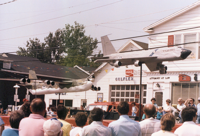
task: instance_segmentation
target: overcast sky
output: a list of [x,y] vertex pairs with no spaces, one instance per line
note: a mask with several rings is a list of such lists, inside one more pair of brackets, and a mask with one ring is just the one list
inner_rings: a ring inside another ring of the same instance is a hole
[[[100,36],[108,35],[111,40],[116,39],[141,35],[146,34],[143,30],[143,28],[175,12],[187,6],[192,4],[198,0],[14,0],[0,0],[0,53],[7,52],[13,52],[17,51],[19,46],[24,48],[27,40],[38,37],[42,43],[44,41],[44,37],[48,36],[49,32],[54,32],[58,29],[64,28],[66,24],[74,25],[75,21],[85,26],[86,34],[92,36],[90,37],[96,38],[100,41]],[[112,42],[116,49],[118,49],[129,40],[122,41]],[[148,41],[147,37],[142,38],[133,39],[136,40],[146,42]],[[99,48],[95,51],[101,50],[101,44],[99,44]]]

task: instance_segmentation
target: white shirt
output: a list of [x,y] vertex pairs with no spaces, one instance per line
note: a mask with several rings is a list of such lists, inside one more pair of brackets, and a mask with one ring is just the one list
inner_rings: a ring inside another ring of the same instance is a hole
[[141,136],[141,131],[139,123],[134,120],[130,119],[128,115],[121,115],[118,120],[111,122],[108,127],[110,128],[112,132],[112,136]]
[[132,113],[135,113],[137,110],[135,106],[133,106],[132,109]]
[[180,127],[175,130],[174,134],[178,134],[178,136],[200,136],[200,126],[196,125],[193,121],[187,121],[183,123]]
[[155,119],[152,117],[147,119],[146,119],[140,122],[139,123],[141,128],[142,136],[151,136],[152,134],[153,133],[158,131],[161,130],[161,125],[160,120]]
[[154,133],[150,136],[179,136],[173,133],[168,131],[161,130],[159,131]]
[[111,129],[103,125],[101,121],[93,121],[90,125],[83,127],[82,134],[81,136],[111,136]]
[[179,104],[177,105],[177,109],[181,111],[185,108],[186,108],[185,104],[182,103],[181,105]]
[[173,113],[174,116],[175,114],[175,113],[177,110],[173,107],[170,105],[165,105],[164,108],[165,111],[169,111]]
[[79,127],[74,127],[76,128],[71,129],[70,134],[70,136],[76,136],[77,134],[81,135],[81,132],[83,128]]

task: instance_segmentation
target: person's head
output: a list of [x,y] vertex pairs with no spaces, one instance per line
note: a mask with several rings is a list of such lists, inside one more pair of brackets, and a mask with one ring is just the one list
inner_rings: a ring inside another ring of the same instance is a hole
[[18,129],[19,128],[19,124],[20,122],[25,116],[22,110],[16,110],[18,111],[11,112],[9,119],[10,125],[12,128]]
[[36,98],[34,99],[33,99],[30,105],[30,109],[33,114],[39,114],[43,116],[44,116],[46,111],[45,112],[46,106],[45,102],[41,99],[40,98]]
[[0,109],[2,114],[4,114],[4,111],[2,107],[1,109]]
[[89,125],[90,124],[93,122],[93,121],[91,117],[91,115],[89,115],[87,120]]
[[102,121],[103,119],[103,110],[100,108],[95,108],[90,112],[91,118],[93,121]]
[[170,113],[167,113],[164,115],[163,116],[161,119],[161,129],[167,131],[171,131],[172,129],[175,125],[175,116],[174,115]]
[[143,109],[145,114],[147,117],[147,118],[154,117],[156,112],[156,107],[152,104],[146,104]]
[[61,120],[65,120],[66,116],[68,112],[68,110],[64,105],[60,104],[59,104],[57,108],[57,114],[58,118],[63,119]]
[[83,104],[82,106],[81,104],[80,110],[84,110]]
[[20,111],[21,109],[24,113],[26,118],[27,117],[31,114],[30,106],[30,102],[26,101],[28,102],[23,102],[25,103],[21,106]]
[[196,114],[197,110],[195,107],[190,106],[185,108],[182,110],[181,116],[183,120],[183,122],[188,121],[192,121],[196,118]]
[[156,101],[156,99],[154,98],[151,99],[152,104],[154,104]]
[[160,105],[158,108],[158,111],[162,112],[160,111],[162,111],[162,107]]
[[134,102],[132,102],[132,106],[136,106],[136,103]]
[[117,110],[120,115],[124,115],[128,114],[129,110],[129,106],[128,102],[124,101],[126,102],[120,102],[117,107]]
[[75,116],[75,121],[77,126],[82,127],[86,124],[87,120],[87,117],[85,113],[83,112],[77,112]]
[[190,102],[189,100],[190,104],[194,104],[195,101],[194,98],[190,98]]
[[198,97],[198,101],[200,104],[200,97]]
[[168,100],[167,98],[166,103],[168,106],[171,102],[171,100],[169,99]]
[[180,104],[180,106],[183,102],[182,98],[179,98],[178,100],[178,104]]
[[44,122],[43,127],[44,132],[44,136],[57,136],[61,131],[62,123],[54,118],[52,119],[50,119]]

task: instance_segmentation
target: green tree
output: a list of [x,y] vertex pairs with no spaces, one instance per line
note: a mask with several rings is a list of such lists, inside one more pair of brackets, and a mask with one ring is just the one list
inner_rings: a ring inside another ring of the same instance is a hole
[[19,55],[31,57],[38,58],[41,62],[48,63],[54,63],[55,61],[56,60],[60,58],[62,53],[64,52],[65,48],[63,46],[62,30],[58,29],[55,33],[54,35],[50,32],[48,36],[44,38],[45,42],[43,43],[42,44],[38,38],[33,39],[29,39],[26,44],[26,48],[20,47],[19,46],[19,51],[17,51],[18,56]]
[[75,21],[75,26],[69,25],[69,24],[65,26],[65,29],[63,29],[64,43],[65,47],[65,52],[67,55],[63,58],[60,60],[60,64],[71,67],[75,65],[84,66],[95,66],[95,64],[89,60],[88,56],[91,56],[93,52],[93,50],[97,48],[97,39],[93,39],[92,37],[88,36],[85,35],[85,33],[84,26],[76,22]]
[[97,39],[93,39],[92,37],[88,36],[85,35],[85,30],[84,26],[76,22],[75,21],[75,26],[67,24],[64,29],[58,29],[55,33],[54,35],[50,32],[48,36],[44,38],[44,43],[41,43],[39,39],[37,38],[33,39],[29,39],[26,44],[26,48],[20,47],[19,46],[19,51],[17,51],[18,56],[19,55],[33,57],[37,58],[41,61],[47,63],[53,63],[60,64],[66,66],[72,67],[76,65],[83,66],[99,66],[99,64],[96,64],[92,62],[88,57],[92,55],[93,51],[93,50],[97,48]]

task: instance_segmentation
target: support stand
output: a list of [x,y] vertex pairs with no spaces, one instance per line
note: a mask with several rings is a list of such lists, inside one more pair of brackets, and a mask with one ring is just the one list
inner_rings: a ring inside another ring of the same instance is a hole
[[139,102],[140,100],[139,105],[139,121],[141,121],[141,102],[142,88],[142,62],[140,65],[140,95],[139,95],[140,97]]

